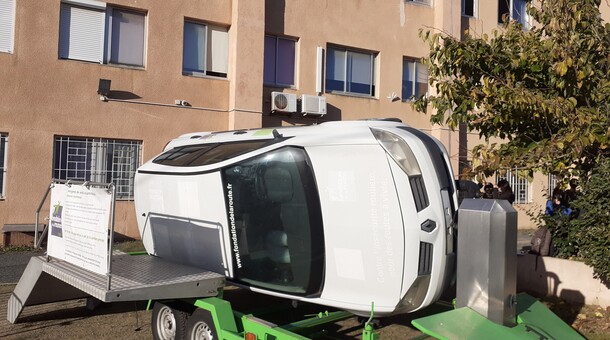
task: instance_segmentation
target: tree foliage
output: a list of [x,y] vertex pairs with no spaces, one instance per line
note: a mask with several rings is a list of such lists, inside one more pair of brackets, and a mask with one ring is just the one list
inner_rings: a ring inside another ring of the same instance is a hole
[[[497,169],[516,168],[532,171],[538,170],[562,176],[586,176],[599,160],[610,155],[610,25],[603,22],[599,10],[600,0],[542,0],[528,4],[528,13],[535,23],[527,31],[517,22],[507,20],[501,29],[478,37],[468,31],[461,41],[441,32],[420,32],[421,37],[430,44],[430,54],[424,61],[429,68],[430,84],[436,88],[436,94],[415,101],[416,109],[423,112],[430,108],[434,109],[431,119],[432,123],[446,124],[453,129],[464,122],[470,131],[476,131],[487,142],[473,148],[474,174],[488,175]],[[503,139],[504,143],[488,143],[494,136]]]

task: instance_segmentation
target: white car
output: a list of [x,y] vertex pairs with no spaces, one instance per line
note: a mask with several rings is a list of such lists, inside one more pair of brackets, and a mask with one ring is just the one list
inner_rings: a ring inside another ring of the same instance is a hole
[[138,169],[135,179],[135,203],[139,227],[145,247],[150,254],[194,265],[226,275],[228,281],[254,291],[285,298],[335,307],[361,315],[369,315],[373,301],[376,316],[415,311],[436,301],[454,276],[453,220],[457,210],[457,197],[449,158],[442,144],[427,134],[393,119],[331,122],[310,126],[199,133],[188,134],[171,141],[164,152]]

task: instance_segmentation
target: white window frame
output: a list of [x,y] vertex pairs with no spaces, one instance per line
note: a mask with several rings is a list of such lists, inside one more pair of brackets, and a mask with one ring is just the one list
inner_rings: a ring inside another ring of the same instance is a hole
[[[411,91],[413,96],[406,98],[405,97],[401,90],[402,101],[404,102],[416,100],[420,98],[428,95],[429,91],[429,74],[426,66],[421,63],[418,59],[409,57],[403,57],[403,77],[402,81],[404,82],[405,70],[405,63],[413,63],[413,68],[411,71],[414,77]],[[416,80],[418,80],[418,67],[422,67],[426,68],[426,74],[428,74],[428,78],[426,80],[426,92],[418,96],[416,92],[419,83],[421,83]]]
[[[201,22],[188,19],[184,21],[183,28],[183,52],[182,74],[187,75],[214,77],[226,79],[228,76],[228,28],[226,27],[211,25]],[[204,68],[203,70],[186,69],[184,63],[184,58],[186,46],[184,39],[185,39],[186,33],[185,27],[187,23],[195,25],[203,26],[205,30],[205,39],[204,43],[203,59],[202,63]],[[211,52],[215,58],[216,57],[220,58],[225,62],[222,66],[223,72],[214,71],[209,69],[208,60],[208,56]],[[224,47],[218,46],[217,39],[223,39]],[[223,36],[216,36],[214,32],[219,32],[223,33]],[[212,50],[210,53],[210,47]]]
[[[297,45],[297,40],[293,38],[286,37],[273,35],[265,35],[265,38],[269,37],[274,38],[275,42],[275,57],[273,63],[274,68],[275,66],[275,78],[273,82],[264,81],[264,85],[279,87],[288,87],[293,88],[296,86],[297,70],[297,52],[298,54]],[[278,53],[278,40],[290,41],[294,47],[294,55],[292,75],[292,82],[289,84],[278,82],[277,72],[278,68],[278,60],[279,62]],[[264,58],[268,58],[266,52]]]
[[[327,45],[327,60],[328,58],[328,50],[331,49],[345,52],[345,58],[343,64],[344,70],[343,90],[328,89],[327,84],[325,84],[325,92],[327,93],[340,94],[365,97],[375,97],[377,91],[376,86],[375,74],[377,65],[377,52],[356,49],[334,45]],[[371,67],[370,72],[370,79],[371,81],[369,94],[351,91],[348,91],[348,80],[350,76],[348,76],[348,64],[349,54],[359,54],[370,55],[370,63]],[[325,78],[328,79],[328,68],[326,68]]]
[[0,181],[0,200],[5,199],[6,197],[7,170],[8,164],[8,152],[9,148],[8,141],[8,134],[4,133],[0,133],[0,149],[3,145],[4,149],[4,154],[0,156],[0,173],[2,173],[2,178]]
[[428,6],[432,6],[432,0],[404,0],[408,3],[412,3],[424,5]]
[[[500,15],[499,10],[500,12],[499,2],[502,1],[506,1],[508,5],[509,14],[511,20],[516,20],[514,15],[513,14],[515,10],[515,2],[518,1],[522,1],[526,3],[526,7],[529,0],[498,0],[498,23],[501,24]],[[523,29],[529,29],[531,20],[529,16],[526,11],[521,15],[521,20],[517,21],[523,26]]]
[[56,136],[54,140],[53,171],[53,177],[57,179],[87,181],[103,183],[111,182],[115,184],[117,200],[132,200],[134,196],[134,178],[136,170],[142,163],[142,142],[133,140],[120,140],[85,137],[76,137]]
[[[146,59],[147,43],[147,13],[141,10],[129,8],[106,6],[105,2],[86,0],[62,0],[60,14],[61,12],[59,39],[59,48],[58,55],[60,59],[69,60],[77,60],[81,61],[112,65],[118,65],[139,68],[144,68]],[[144,18],[144,23],[142,41],[142,58],[141,63],[136,64],[118,63],[111,61],[112,52],[111,48],[113,39],[112,30],[112,18],[115,10],[118,11],[140,15]],[[63,21],[63,14],[69,10],[71,15],[75,11],[87,12],[88,20],[76,20],[73,22],[67,22]],[[80,41],[87,40],[87,44],[71,48],[70,46],[75,37]],[[73,32],[73,25],[90,31],[82,32]],[[90,49],[84,53],[73,52],[81,49],[85,50]],[[100,28],[95,26],[100,24]]]
[[15,19],[15,14],[16,0],[0,0],[0,52],[12,54],[14,50],[14,41]]
[[508,181],[515,196],[514,204],[527,204],[532,203],[532,186],[528,178],[522,176],[518,173],[517,169],[507,169],[503,175],[499,172],[496,173],[496,180],[498,181],[504,179]]
[[[462,16],[473,18],[477,18],[478,17],[478,13],[479,7],[478,9],[479,4],[479,0],[462,0],[462,10],[461,12]],[[473,11],[472,15],[468,14],[465,13],[465,6],[467,2],[471,2],[472,3]]]

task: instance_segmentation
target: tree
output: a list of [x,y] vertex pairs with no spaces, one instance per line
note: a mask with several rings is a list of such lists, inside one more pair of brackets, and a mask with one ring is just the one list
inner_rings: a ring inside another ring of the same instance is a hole
[[[473,167],[467,175],[488,176],[500,169],[517,168],[532,174],[536,171],[558,175],[560,179],[579,178],[582,191],[574,205],[581,211],[579,219],[560,221],[539,215],[536,220],[550,227],[557,242],[558,254],[563,257],[579,256],[594,268],[596,275],[606,282],[610,281],[608,238],[610,231],[608,198],[610,167],[610,25],[602,21],[599,9],[600,0],[539,0],[528,4],[528,13],[535,22],[529,30],[524,30],[518,22],[506,20],[501,30],[477,37],[467,32],[461,41],[441,32],[420,32],[421,37],[430,44],[430,54],[424,61],[429,69],[430,83],[435,86],[437,93],[427,98],[420,98],[415,103],[416,110],[424,112],[432,107],[431,122],[438,124],[446,124],[452,129],[464,123],[470,131],[477,131],[486,142],[473,148]],[[500,144],[489,142],[496,137],[503,140]]]
[[517,168],[531,172],[539,170],[561,176],[586,176],[602,157],[610,157],[610,25],[602,22],[599,9],[600,0],[540,0],[528,6],[528,13],[535,22],[529,30],[524,30],[518,22],[506,20],[502,29],[477,37],[467,32],[461,41],[441,32],[419,32],[430,45],[430,54],[424,61],[429,69],[430,81],[436,88],[437,94],[415,101],[416,110],[424,112],[432,107],[435,111],[431,116],[431,122],[454,128],[464,122],[470,131],[476,131],[487,141],[494,136],[504,139],[504,143],[485,143],[473,148],[474,174],[489,175],[498,169]]

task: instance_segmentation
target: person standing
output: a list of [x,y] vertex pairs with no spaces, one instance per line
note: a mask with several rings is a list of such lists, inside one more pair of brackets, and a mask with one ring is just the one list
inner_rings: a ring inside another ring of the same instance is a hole
[[506,200],[512,205],[515,200],[515,196],[510,185],[507,180],[503,179],[499,181],[498,182],[498,190],[494,192],[493,197],[495,199],[504,199]]

